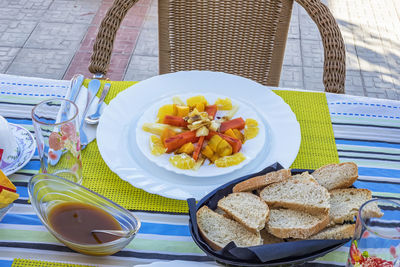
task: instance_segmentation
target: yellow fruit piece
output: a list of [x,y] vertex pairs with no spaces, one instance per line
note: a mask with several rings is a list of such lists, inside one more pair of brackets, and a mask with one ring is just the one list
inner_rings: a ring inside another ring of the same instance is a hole
[[184,153],[189,155],[193,153],[195,148],[194,147],[193,143],[189,142],[190,143],[187,143],[182,146],[178,149],[176,153],[179,154]]
[[219,135],[214,135],[208,142],[208,146],[215,152],[217,151],[218,144],[223,140]]
[[195,104],[203,103],[205,107],[207,105],[207,101],[204,96],[200,95],[197,96],[191,97],[186,100],[188,106],[190,107],[194,107],[197,105]]
[[231,99],[227,98],[224,99],[218,98],[215,103],[215,105],[217,105],[218,110],[231,110],[232,108],[232,104]]
[[258,135],[259,129],[258,127],[247,127],[249,128],[245,128],[244,133],[245,140],[248,140],[254,138]]
[[9,191],[5,189],[2,189],[0,193],[0,208],[3,208],[7,206],[13,202],[17,199],[18,199],[19,195],[19,194]]
[[232,130],[234,133],[236,137],[236,139],[239,139],[243,144],[244,142],[244,135],[237,129],[232,129]]
[[215,154],[209,159],[212,163],[216,163],[214,162],[219,158],[217,154]]
[[232,148],[230,144],[225,140],[223,140],[218,144],[217,149],[216,154],[221,157],[227,156],[232,154]]
[[203,103],[197,103],[195,106],[195,107],[199,112],[203,112],[205,109],[205,104]]
[[165,153],[166,152],[166,148],[163,145],[160,138],[154,135],[153,135],[151,136],[150,137],[150,146],[151,154],[156,155],[154,156],[159,156]]
[[258,126],[258,122],[254,119],[248,118],[247,120],[246,118],[245,125],[248,127],[256,127]]
[[168,104],[163,106],[158,110],[157,118],[159,123],[163,123],[163,122],[165,115],[176,115],[175,113],[176,109],[174,109],[174,105],[172,104]]
[[188,106],[184,106],[176,105],[177,112],[176,116],[178,116],[183,117],[188,116],[189,112],[189,108]]
[[188,155],[184,153],[183,153],[181,154],[180,154],[170,157],[169,160],[172,165],[180,169],[193,169],[193,168],[195,165],[195,160],[191,157]]
[[239,152],[229,156],[225,156],[221,158],[215,160],[215,165],[218,167],[228,167],[240,164],[240,163],[246,159],[246,157],[241,153]]
[[228,130],[224,132],[224,134],[236,139],[238,139],[236,135],[233,130],[234,129],[228,129]]
[[206,145],[202,150],[201,152],[203,156],[204,155],[206,157],[211,160],[214,154],[214,151],[208,146],[210,145]]

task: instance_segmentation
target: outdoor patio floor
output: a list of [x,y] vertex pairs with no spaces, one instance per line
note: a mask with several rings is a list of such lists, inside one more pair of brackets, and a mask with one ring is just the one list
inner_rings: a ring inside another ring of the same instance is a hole
[[[0,73],[59,79],[70,79],[76,72],[92,77],[87,69],[95,37],[102,18],[112,3],[112,0],[0,0]],[[400,1],[394,0],[324,0],[323,2],[330,8],[340,27],[346,44],[346,93],[348,94],[400,100]],[[122,24],[117,36],[108,77],[113,80],[142,80],[158,74],[158,65],[157,0],[140,0],[128,13]],[[302,7],[295,3],[292,16],[280,86],[285,87],[322,91],[323,51],[321,39],[316,26]]]

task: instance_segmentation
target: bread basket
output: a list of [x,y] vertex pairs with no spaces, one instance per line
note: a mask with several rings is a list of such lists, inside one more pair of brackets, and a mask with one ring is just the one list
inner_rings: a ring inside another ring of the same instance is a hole
[[[188,199],[189,213],[190,217],[189,222],[189,228],[193,239],[198,246],[210,257],[219,262],[226,264],[244,266],[257,266],[289,264],[297,264],[315,259],[324,255],[347,243],[351,239],[337,240],[309,240],[293,241],[274,244],[262,245],[250,247],[237,247],[232,241],[221,250],[217,251],[211,248],[203,239],[200,235],[197,225],[196,217],[196,213],[198,209],[205,205],[212,209],[216,208],[218,200],[231,193],[234,185],[244,180],[271,172],[279,170],[283,168],[278,162],[259,172],[236,179],[219,187],[204,197],[196,204],[195,199]],[[292,170],[292,174],[297,174],[306,171],[313,172],[310,170]]]

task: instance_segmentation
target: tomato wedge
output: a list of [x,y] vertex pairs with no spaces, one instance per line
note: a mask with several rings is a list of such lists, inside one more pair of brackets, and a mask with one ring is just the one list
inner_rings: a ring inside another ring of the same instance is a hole
[[198,141],[199,137],[196,137],[196,131],[188,131],[165,139],[164,142],[164,147],[167,148],[167,153],[173,152],[175,150],[179,148],[183,145],[189,142],[190,142],[194,143]]
[[245,125],[245,121],[240,117],[238,118],[227,121],[222,122],[219,130],[221,131],[219,132],[224,132],[230,129],[240,129],[238,130],[244,129]]
[[179,127],[186,127],[187,125],[187,123],[182,117],[170,115],[165,115],[163,122],[165,124],[166,124]]

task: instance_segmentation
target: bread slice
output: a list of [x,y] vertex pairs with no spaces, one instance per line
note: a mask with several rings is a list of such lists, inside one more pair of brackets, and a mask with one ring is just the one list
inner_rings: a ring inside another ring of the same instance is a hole
[[215,212],[221,215],[222,215],[227,218],[232,219],[232,217],[226,213],[226,212],[221,209],[217,207],[214,211]]
[[284,239],[276,237],[268,232],[265,228],[260,231],[260,234],[263,241],[263,244],[271,244],[284,242]]
[[334,189],[347,188],[351,186],[358,178],[358,168],[356,164],[352,162],[344,162],[346,163],[334,164],[326,165],[316,170],[311,175],[317,180],[319,184],[325,187],[329,191]]
[[298,181],[302,182],[318,184],[318,182],[316,181],[314,177],[307,172],[303,172],[303,173],[292,176],[292,179]]
[[309,239],[334,239],[338,240],[352,238],[354,234],[355,228],[355,224],[345,224],[343,225],[336,225],[332,227],[326,228],[319,232],[319,233],[315,234],[308,238]]
[[268,232],[277,237],[282,238],[298,238],[305,239],[314,234],[324,229],[329,222],[329,218],[328,214],[312,215],[305,212],[287,209],[270,209],[270,215],[266,228]]
[[[371,199],[372,199],[372,193],[367,189],[345,188],[347,189],[337,189],[330,191],[330,205],[331,207],[329,213],[331,223],[336,224],[341,224],[346,221],[354,221],[354,216],[357,216],[358,211],[362,204]],[[372,204],[367,207],[368,217],[380,217],[383,215],[377,205],[372,205]]]
[[254,246],[262,244],[262,240],[259,231],[258,233],[254,233],[248,230],[243,226],[239,223],[233,220],[227,218],[213,211],[206,206],[202,206],[197,212],[196,215],[198,227],[200,234],[210,247],[216,250],[219,250],[226,246],[229,242],[234,241],[237,246],[242,247]]
[[260,193],[260,197],[267,203],[270,208],[277,208],[282,207],[311,213],[312,214],[328,213],[330,207],[329,202],[330,197],[328,191],[323,187],[318,184],[307,182],[303,182],[290,179],[288,181],[275,183],[264,188]]
[[232,190],[234,192],[242,192],[256,190],[260,188],[264,187],[270,184],[287,180],[290,176],[291,178],[291,173],[289,169],[282,169],[277,171],[268,173],[267,174],[251,178],[241,182],[235,185]]
[[219,200],[217,206],[234,219],[241,224],[251,231],[256,233],[265,227],[265,221],[267,220],[269,213],[269,209],[266,203],[259,197],[251,193],[245,192],[240,192],[236,193],[232,193],[225,197]]

